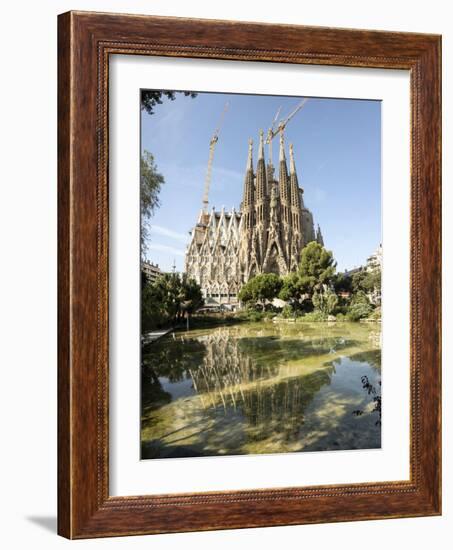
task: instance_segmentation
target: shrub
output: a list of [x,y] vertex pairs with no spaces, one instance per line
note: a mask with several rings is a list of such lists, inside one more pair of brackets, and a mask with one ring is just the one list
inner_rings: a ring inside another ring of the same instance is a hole
[[250,308],[251,309],[247,309],[240,311],[236,316],[243,320],[253,322],[258,322],[263,320],[266,316],[263,312]]
[[319,311],[312,311],[314,312],[307,313],[299,319],[303,322],[319,322],[326,321],[327,319],[327,315]]
[[315,310],[321,312],[326,316],[332,313],[335,309],[338,303],[338,296],[329,288],[327,288],[323,291],[319,292],[315,291],[312,298],[313,304],[315,306]]
[[281,313],[282,317],[286,319],[291,318],[295,316],[295,312],[292,306],[288,304],[284,306]]
[[364,304],[355,304],[351,306],[347,315],[348,320],[353,321],[358,321],[367,317],[368,317],[371,311],[371,306]]
[[378,307],[369,315],[369,319],[375,321],[380,321],[381,319],[381,309],[382,308]]
[[350,306],[348,309],[347,316],[349,320],[354,321],[359,321],[360,319],[367,318],[372,312],[372,307],[366,295],[363,291],[359,291],[353,298]]

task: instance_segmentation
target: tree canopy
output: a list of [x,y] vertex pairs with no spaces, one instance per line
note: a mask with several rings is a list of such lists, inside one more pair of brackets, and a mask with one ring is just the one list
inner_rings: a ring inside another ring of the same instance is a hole
[[337,293],[344,292],[353,293],[352,277],[344,273],[338,273],[333,280],[333,284],[334,288]]
[[323,285],[328,285],[334,277],[336,265],[332,252],[327,250],[319,243],[312,241],[302,250],[301,259],[298,273],[300,278],[300,284],[312,295],[315,290],[320,290]]
[[298,302],[308,290],[308,286],[302,280],[298,272],[292,272],[283,278],[282,283],[282,287],[279,293],[279,298],[285,301],[294,302]]
[[317,321],[325,320],[334,315],[338,318],[356,321],[366,318],[380,319],[380,295],[381,273],[379,268],[368,270],[364,268],[352,276],[345,273],[336,274],[336,263],[332,253],[316,242],[311,242],[302,251],[298,270],[283,277],[272,274],[260,274],[248,281],[239,292],[239,298],[242,303],[252,305],[261,304],[264,312],[265,304],[277,296],[287,303],[280,314],[285,318],[303,315]]
[[195,280],[190,278],[184,273],[181,279],[181,285],[183,290],[182,295],[182,310],[191,315],[199,308],[203,305],[203,298],[200,286]]
[[238,296],[241,301],[245,303],[252,304],[260,303],[264,311],[265,308],[265,303],[275,298],[280,292],[282,285],[282,280],[278,275],[271,273],[263,273],[251,278],[241,289]]
[[316,310],[320,312],[325,316],[331,315],[334,311],[338,303],[338,297],[336,293],[329,288],[328,288],[323,292],[318,292],[316,289],[312,298],[313,304]]
[[373,309],[367,296],[365,292],[359,289],[353,296],[349,307],[348,316],[350,320],[355,321],[368,317],[371,313]]
[[381,284],[381,270],[377,268],[370,271],[363,269],[359,271],[352,276],[352,284],[354,292],[363,291],[368,293],[373,292],[376,288],[380,288]]
[[157,167],[154,160],[154,156],[148,151],[144,150],[141,156],[140,169],[140,197],[141,225],[140,244],[142,258],[146,251],[146,242],[149,236],[149,223],[154,211],[160,204],[159,199],[159,195],[162,184],[164,184],[164,177],[157,171]]
[[141,97],[141,109],[145,111],[150,115],[154,114],[154,107],[159,104],[163,103],[162,99],[166,97],[167,98],[173,101],[176,97],[176,93],[181,93],[185,96],[189,96],[193,98],[197,97],[197,93],[188,91],[183,91],[179,92],[168,90],[142,90]]
[[153,283],[148,282],[144,274],[142,272],[142,326],[144,331],[150,330],[159,326],[163,326],[176,323],[181,320],[184,316],[189,316],[204,304],[200,286],[195,281],[184,274],[181,276],[171,273],[164,273]]

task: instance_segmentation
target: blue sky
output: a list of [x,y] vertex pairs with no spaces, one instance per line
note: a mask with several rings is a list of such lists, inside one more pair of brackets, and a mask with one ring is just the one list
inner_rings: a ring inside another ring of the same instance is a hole
[[[215,152],[209,202],[211,207],[240,208],[249,137],[254,140],[254,159],[256,163],[259,131],[270,126],[277,110],[281,106],[280,118],[286,117],[301,100],[296,97],[199,93],[195,99],[178,94],[174,101],[165,99],[162,105],[156,106],[153,116],[142,111],[142,147],[154,155],[158,170],[166,178],[160,194],[161,205],[152,219],[147,257],[168,272],[175,261],[178,272],[183,270],[185,248],[201,207],[209,150],[209,143],[227,100],[229,104]],[[311,98],[288,124],[285,134],[286,144],[293,143],[299,185],[303,187],[305,204],[312,212],[316,223],[320,224],[326,247],[332,251],[341,271],[364,263],[381,242],[381,107],[379,101],[317,98]],[[278,136],[273,141],[274,164],[278,157]]]

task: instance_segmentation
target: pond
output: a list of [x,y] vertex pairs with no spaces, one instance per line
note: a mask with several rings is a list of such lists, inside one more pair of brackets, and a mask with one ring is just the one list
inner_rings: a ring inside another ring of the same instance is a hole
[[283,323],[261,322],[172,333],[144,347],[142,351],[142,384],[141,459],[162,458],[381,448],[381,378],[380,325],[372,323]]

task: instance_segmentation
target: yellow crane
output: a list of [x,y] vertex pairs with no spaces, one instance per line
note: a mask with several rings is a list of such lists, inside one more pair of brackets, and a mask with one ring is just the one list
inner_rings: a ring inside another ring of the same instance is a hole
[[204,192],[203,197],[203,211],[206,215],[208,212],[209,197],[209,193],[212,177],[212,167],[215,149],[216,144],[217,144],[220,131],[223,124],[224,118],[227,111],[230,103],[226,102],[224,109],[220,117],[218,125],[210,141],[209,150],[209,154],[207,170],[205,180]]
[[269,148],[269,163],[272,164],[272,140],[278,133],[283,134],[284,131],[289,121],[301,110],[308,100],[308,98],[304,98],[289,115],[285,119],[280,121],[276,129],[275,127],[276,121],[280,113],[281,107],[278,110],[275,116],[271,127],[268,131],[266,142]]

